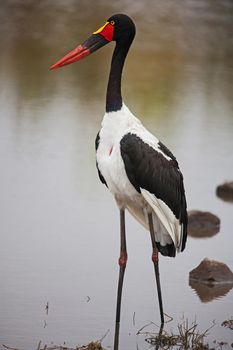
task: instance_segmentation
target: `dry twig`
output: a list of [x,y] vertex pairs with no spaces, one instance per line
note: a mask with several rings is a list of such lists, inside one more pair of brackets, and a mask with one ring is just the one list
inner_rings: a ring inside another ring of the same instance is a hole
[[160,349],[158,348],[169,350],[179,347],[180,350],[190,349],[197,350],[206,350],[210,349],[208,345],[204,342],[205,338],[208,334],[209,330],[214,327],[215,323],[214,320],[212,325],[207,329],[203,332],[198,332],[196,320],[190,324],[187,319],[181,323],[177,325],[178,333],[176,334],[171,333],[171,334],[167,333],[161,326],[159,332],[151,332],[145,331],[145,328],[152,324],[155,325],[153,322],[151,322],[142,327],[136,334],[141,334],[146,335],[146,341],[152,345],[156,346],[156,349]]

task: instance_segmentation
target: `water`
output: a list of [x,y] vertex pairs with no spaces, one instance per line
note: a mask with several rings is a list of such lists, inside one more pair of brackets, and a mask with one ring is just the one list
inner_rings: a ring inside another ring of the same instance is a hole
[[[232,342],[232,332],[221,326],[221,322],[233,316],[233,290],[224,291],[225,296],[203,303],[188,283],[188,273],[206,257],[223,261],[233,270],[231,241],[232,227],[232,205],[215,197],[215,187],[226,180],[232,180],[233,158],[233,99],[233,35],[232,31],[233,5],[231,1],[179,1],[175,2],[121,1],[113,3],[103,0],[97,3],[68,1],[2,1],[0,11],[0,78],[1,82],[0,147],[1,170],[0,175],[0,220],[1,224],[0,269],[0,343],[23,349],[35,348],[39,342],[61,344],[65,341],[70,346],[81,345],[100,338],[110,329],[103,342],[104,347],[112,346],[113,342],[119,246],[119,214],[111,196],[98,180],[95,165],[94,142],[104,112],[106,83],[113,45],[109,45],[85,60],[61,70],[49,72],[48,67],[68,51],[84,40],[113,13],[124,12],[132,16],[137,24],[137,35],[124,71],[123,88],[125,102],[150,130],[158,136],[176,155],[184,176],[189,209],[209,210],[221,218],[221,230],[215,237],[203,240],[189,238],[186,250],[175,259],[161,258],[160,268],[165,312],[174,319],[164,327],[176,331],[176,326],[183,318],[196,319],[200,330],[208,329],[214,319],[216,323],[207,339]],[[156,295],[149,235],[127,214],[127,238],[129,258],[124,286],[120,340],[121,349],[150,349],[143,336],[136,336],[137,331],[150,321],[159,323],[159,313]],[[49,305],[48,315],[45,309],[47,301]]]

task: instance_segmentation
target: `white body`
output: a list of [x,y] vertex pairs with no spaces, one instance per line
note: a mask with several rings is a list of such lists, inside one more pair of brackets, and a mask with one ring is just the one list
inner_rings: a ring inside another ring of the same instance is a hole
[[102,123],[102,127],[99,134],[100,138],[96,156],[97,158],[98,167],[108,186],[108,188],[114,196],[119,207],[128,209],[131,214],[148,230],[148,213],[152,211],[155,234],[155,240],[164,246],[173,242],[178,251],[180,251],[182,239],[181,226],[173,213],[167,205],[162,200],[158,199],[152,194],[144,189],[141,189],[141,194],[136,190],[129,180],[126,173],[124,163],[121,155],[120,142],[123,136],[129,133],[135,134],[155,150],[161,153],[167,160],[171,160],[168,156],[164,154],[158,146],[159,140],[146,129],[139,120],[131,113],[124,103],[120,111],[105,113]]

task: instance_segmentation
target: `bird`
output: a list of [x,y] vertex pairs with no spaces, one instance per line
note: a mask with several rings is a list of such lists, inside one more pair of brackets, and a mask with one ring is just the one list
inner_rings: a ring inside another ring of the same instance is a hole
[[142,122],[136,117],[125,104],[122,97],[121,89],[122,73],[126,57],[136,34],[136,27],[132,19],[127,14],[115,14],[110,17],[103,26],[91,34],[89,38],[49,68],[56,69],[80,60],[91,54],[112,41],[116,42],[112,57],[106,96],[106,108],[100,129],[95,140],[96,158],[96,165],[100,181],[105,185],[115,198],[120,214],[120,243],[119,274],[117,297],[114,350],[118,349],[122,291],[125,270],[127,262],[127,251],[125,221],[125,211],[127,210],[150,234],[152,246],[152,259],[154,266],[161,321],[162,326],[164,322],[164,317],[159,269],[159,253],[165,256],[172,257],[185,249],[187,234],[187,207],[183,177],[176,159],[172,152],[155,136],[143,126]]

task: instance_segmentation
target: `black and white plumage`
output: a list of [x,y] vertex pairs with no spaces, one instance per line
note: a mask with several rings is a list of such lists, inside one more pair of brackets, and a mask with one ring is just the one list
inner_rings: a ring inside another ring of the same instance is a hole
[[127,258],[125,227],[125,208],[150,232],[153,251],[152,255],[157,285],[161,321],[163,325],[164,319],[158,261],[158,250],[162,255],[174,257],[176,253],[184,250],[187,236],[187,218],[185,194],[182,175],[175,157],[155,136],[151,134],[123,103],[121,91],[121,80],[124,63],[129,49],[135,35],[136,29],[132,20],[127,15],[119,14],[110,17],[106,23],[89,37],[84,43],[73,50],[51,67],[51,69],[58,68],[82,59],[110,42],[115,40],[116,44],[113,54],[107,89],[106,102],[106,110],[99,133],[96,138],[96,161],[99,177],[102,183],[106,185],[115,198],[120,211],[120,227],[121,239],[119,265],[120,269],[118,287],[114,350],[118,350],[118,344],[122,287]]
[[104,117],[101,129],[97,136],[96,143],[96,149],[97,167],[99,172],[100,180],[107,186],[114,196],[119,206],[127,209],[145,228],[149,229],[148,222],[147,212],[151,211],[153,215],[153,221],[155,229],[156,243],[159,251],[164,255],[171,256],[175,256],[176,252],[183,251],[185,246],[187,231],[187,224],[186,203],[183,182],[183,177],[179,169],[177,161],[173,155],[156,137],[146,130],[139,120],[131,113],[127,107],[123,104],[122,108],[118,111],[114,112],[107,112]]

